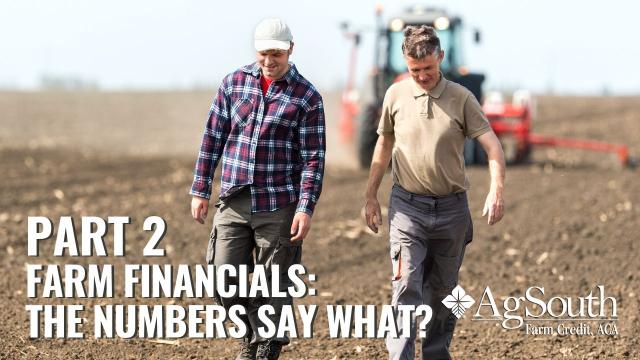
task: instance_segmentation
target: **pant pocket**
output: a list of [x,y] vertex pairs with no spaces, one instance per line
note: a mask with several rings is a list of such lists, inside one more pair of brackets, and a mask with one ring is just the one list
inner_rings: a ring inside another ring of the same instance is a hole
[[465,238],[465,244],[468,244],[472,242],[473,238],[473,223],[471,219],[471,215],[469,213],[469,223],[467,228],[467,232]]
[[390,254],[392,265],[392,269],[393,273],[392,277],[392,281],[399,280],[402,275],[402,259],[401,248],[400,243],[391,243],[390,248]]
[[290,237],[286,237],[280,236],[278,240],[278,244],[273,251],[273,256],[271,260],[271,264],[276,264],[280,266],[280,272],[286,272],[291,265],[297,264],[301,264],[301,254],[302,250],[301,241],[295,242],[291,242]]
[[301,251],[302,247],[302,241],[292,242],[290,236],[271,235],[266,237],[256,237],[256,262],[267,266],[274,264],[287,267],[293,264],[299,263],[300,259],[298,255]]
[[435,255],[432,271],[430,277],[430,282],[436,293],[440,298],[443,294],[445,296],[457,285],[458,279],[458,274],[460,262],[460,256],[451,256],[453,257],[445,256]]
[[212,230],[210,236],[208,243],[206,257],[206,263],[208,264],[212,264],[214,263],[215,251],[215,245],[217,237],[217,229],[215,225],[214,225]]

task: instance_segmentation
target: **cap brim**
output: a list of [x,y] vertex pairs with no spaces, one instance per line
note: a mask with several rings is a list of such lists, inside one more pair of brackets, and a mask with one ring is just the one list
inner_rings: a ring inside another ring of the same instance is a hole
[[273,50],[271,49],[278,50],[288,50],[290,47],[290,41],[270,40],[255,40],[254,45],[256,50],[258,51]]

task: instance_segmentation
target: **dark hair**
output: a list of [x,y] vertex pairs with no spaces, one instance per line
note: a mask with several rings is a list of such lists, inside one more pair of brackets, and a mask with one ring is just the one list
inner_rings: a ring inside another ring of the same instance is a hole
[[426,25],[420,25],[418,26],[407,26],[404,31],[404,40],[402,44],[402,50],[404,55],[416,59],[420,59],[433,54],[437,54],[441,51],[440,41],[433,27]]

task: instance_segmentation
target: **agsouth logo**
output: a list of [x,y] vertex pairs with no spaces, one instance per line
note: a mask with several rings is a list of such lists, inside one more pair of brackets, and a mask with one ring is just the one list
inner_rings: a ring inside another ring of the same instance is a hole
[[459,319],[461,318],[465,311],[471,307],[476,302],[471,296],[467,295],[464,289],[459,285],[453,289],[452,293],[442,300],[442,302],[447,308],[451,309],[452,313]]
[[[605,295],[605,286],[601,285],[596,286],[596,295],[592,289],[587,296],[569,297],[554,296],[547,299],[544,287],[532,286],[526,289],[523,296],[514,296],[504,297],[502,303],[498,303],[490,288],[486,287],[482,295],[477,303],[459,284],[442,302],[458,319],[476,303],[476,309],[471,321],[499,321],[504,329],[511,330],[525,326],[526,333],[535,335],[557,333],[561,335],[575,334],[580,335],[593,335],[592,324],[598,325],[597,334],[617,335],[617,298]],[[558,324],[554,327],[537,325],[546,322],[553,322]]]

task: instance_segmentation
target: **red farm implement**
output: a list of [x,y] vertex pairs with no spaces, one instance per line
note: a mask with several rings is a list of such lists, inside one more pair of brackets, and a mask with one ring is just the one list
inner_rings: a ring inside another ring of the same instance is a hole
[[489,120],[492,128],[501,141],[508,163],[520,163],[527,160],[533,147],[545,146],[550,147],[559,147],[613,153],[617,155],[621,165],[631,167],[635,165],[635,161],[629,154],[629,150],[626,145],[610,143],[595,140],[577,139],[551,136],[532,133],[532,108],[531,101],[525,97],[518,96],[514,104],[486,102],[482,109]]

